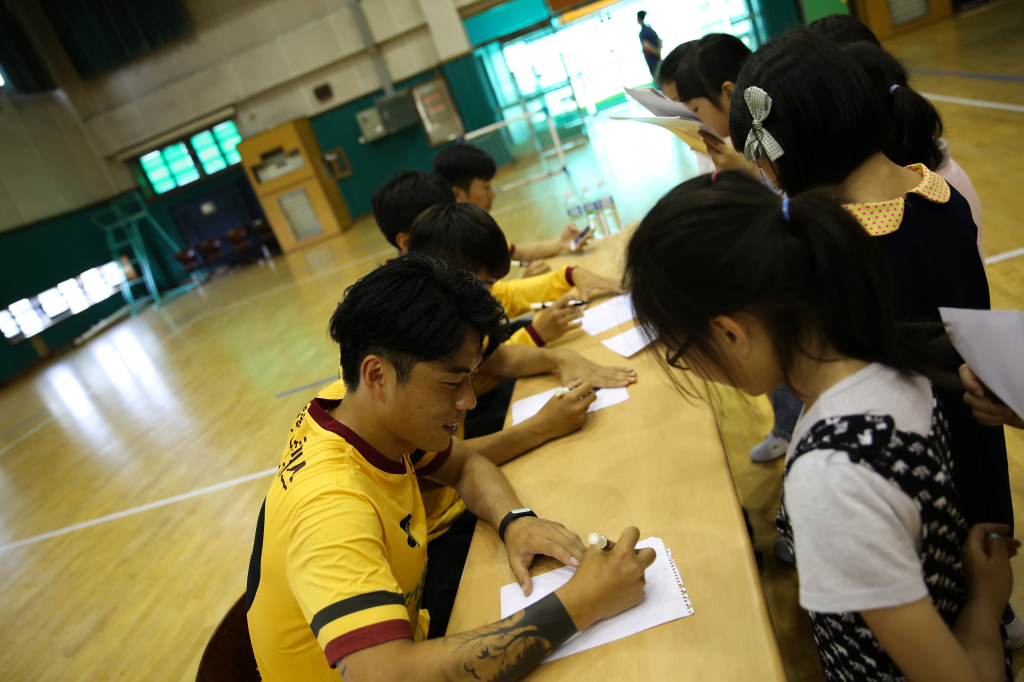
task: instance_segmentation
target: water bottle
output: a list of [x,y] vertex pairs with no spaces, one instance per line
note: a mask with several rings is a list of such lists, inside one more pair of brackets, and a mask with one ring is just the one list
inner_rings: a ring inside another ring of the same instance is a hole
[[603,222],[599,198],[587,186],[582,188],[582,194],[583,210],[588,224],[592,225],[595,233],[595,237],[603,236],[607,236],[608,232],[608,228]]
[[613,197],[604,182],[604,180],[597,183],[597,192],[598,200],[603,221],[610,233],[621,232],[622,224]]
[[586,227],[587,223],[581,204],[574,191],[570,190],[565,192],[565,198],[564,203],[567,215],[570,222],[577,230],[581,231]]

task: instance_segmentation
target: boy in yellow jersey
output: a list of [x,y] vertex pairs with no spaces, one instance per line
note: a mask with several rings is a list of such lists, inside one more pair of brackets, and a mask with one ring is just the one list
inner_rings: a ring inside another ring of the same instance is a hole
[[[491,183],[498,170],[494,160],[486,151],[469,144],[457,144],[442,149],[435,157],[432,165],[434,173],[444,179],[452,188],[459,203],[472,203],[490,213],[495,195]],[[547,273],[551,267],[539,259],[549,257],[565,251],[572,251],[572,242],[580,233],[572,224],[566,226],[560,237],[518,244],[509,244],[510,254],[518,260],[531,263],[526,272],[527,277]]]
[[[613,551],[585,553],[579,536],[525,508],[498,468],[453,437],[458,423],[476,402],[469,380],[482,361],[484,338],[491,345],[505,336],[508,322],[499,304],[474,276],[427,257],[411,255],[377,269],[351,287],[331,318],[331,336],[339,343],[345,388],[331,386],[315,398],[293,422],[284,454],[259,515],[247,585],[247,617],[253,649],[263,679],[267,682],[325,680],[407,682],[414,680],[520,679],[577,630],[629,608],[643,600],[643,571],[655,559],[653,550],[634,551],[640,531],[628,527]],[[527,594],[533,590],[528,568],[536,554],[548,554],[580,569],[564,587],[503,621],[468,632],[425,641],[430,614],[422,609],[423,591],[433,572],[426,560],[427,531],[420,487],[425,481],[457,488],[471,510],[496,527],[507,548],[511,569]]]
[[[456,202],[456,194],[444,179],[434,175],[412,170],[404,170],[376,190],[372,198],[373,213],[379,228],[390,243],[398,248],[400,255],[408,252],[409,232],[414,221],[421,213],[431,206]],[[591,291],[600,290],[620,292],[620,283],[581,268],[564,267],[557,271],[538,276],[500,282],[492,293],[510,307],[507,312],[511,318],[530,312],[529,303],[555,301],[574,288],[578,290],[582,299],[587,300]],[[578,326],[578,318],[582,316],[581,309],[565,305],[569,299],[565,298],[551,308],[538,312],[530,323],[515,326],[510,342],[517,344],[541,346],[558,338]]]

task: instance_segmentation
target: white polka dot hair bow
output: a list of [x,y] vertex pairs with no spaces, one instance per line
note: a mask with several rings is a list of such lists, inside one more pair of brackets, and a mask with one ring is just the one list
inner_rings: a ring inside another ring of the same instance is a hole
[[755,163],[766,155],[772,162],[783,155],[784,151],[774,138],[763,126],[763,122],[770,113],[772,100],[763,89],[756,87],[748,87],[744,92],[744,99],[752,116],[752,126],[748,133],[744,147],[744,157],[748,162]]

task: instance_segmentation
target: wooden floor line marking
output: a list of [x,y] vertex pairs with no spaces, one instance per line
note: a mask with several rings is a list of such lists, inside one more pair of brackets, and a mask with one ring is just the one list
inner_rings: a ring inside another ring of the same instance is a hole
[[916,68],[911,70],[913,74],[944,76],[989,80],[1008,81],[1024,82],[1024,75],[993,74],[944,70],[938,69]]
[[16,439],[0,449],[0,456],[1,456],[11,449],[25,440],[51,422],[57,418],[58,414],[51,414],[49,417],[21,435]]
[[932,100],[985,108],[992,108],[1024,113],[1024,105],[1019,105],[1000,102],[996,102],[957,97],[942,95],[933,93],[921,92],[920,94],[927,98]]
[[355,260],[336,265],[306,277],[280,285],[266,291],[251,295],[216,308],[199,314],[161,339],[161,343],[165,343],[191,328],[194,324],[220,313],[229,311],[251,302],[280,293],[294,287],[328,276],[344,269],[394,253],[394,248],[388,248]]
[[328,382],[337,380],[339,375],[333,375],[312,383],[287,390],[274,396],[276,399],[307,389],[315,387]]
[[1011,259],[1019,256],[1024,255],[1024,247],[1023,247],[986,258],[984,263],[987,265]]
[[31,423],[45,413],[49,411],[48,409],[44,407],[15,426],[10,429],[0,436],[0,441],[4,440]]
[[87,521],[0,546],[0,552],[24,546],[126,517],[231,487],[272,475],[279,470],[275,467],[234,479],[135,507]]

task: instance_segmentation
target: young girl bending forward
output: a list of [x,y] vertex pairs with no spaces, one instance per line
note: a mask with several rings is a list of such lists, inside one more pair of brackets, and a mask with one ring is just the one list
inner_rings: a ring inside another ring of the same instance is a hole
[[[837,200],[817,190],[784,200],[743,172],[723,172],[685,182],[663,197],[643,221],[629,244],[626,271],[639,321],[659,333],[667,366],[759,396],[785,382],[806,404],[788,450],[778,526],[794,552],[799,573],[801,605],[810,612],[826,680],[997,681],[1010,676],[1010,659],[1000,621],[1013,582],[1008,559],[1020,543],[1002,536],[1009,527],[985,522],[968,529],[953,482],[946,424],[929,379],[951,381],[938,368],[949,345],[939,327],[896,323],[892,277],[883,251]],[[669,370],[685,392],[683,375]]]

